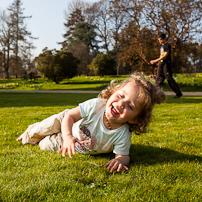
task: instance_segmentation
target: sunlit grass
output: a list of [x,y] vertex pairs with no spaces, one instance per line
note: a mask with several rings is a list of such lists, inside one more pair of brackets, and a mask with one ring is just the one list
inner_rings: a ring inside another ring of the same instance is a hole
[[[103,89],[108,85],[111,80],[115,79],[120,80],[124,80],[127,76],[119,75],[121,76],[106,76],[102,77],[96,76],[85,76],[75,77],[71,79],[67,79],[63,80],[60,84],[56,84],[53,82],[46,80],[48,79],[41,78],[29,80],[19,79],[1,79],[0,82],[0,89],[1,91],[6,90],[90,90],[99,91]],[[179,74],[173,75],[173,77],[178,84],[180,88],[181,91],[202,91],[202,73],[198,73],[196,74]],[[172,91],[167,82],[166,80],[164,85],[163,88],[165,91]],[[147,75],[148,79],[150,78],[149,74],[148,76]],[[150,80],[153,82],[156,80]]]
[[114,79],[121,80],[125,79],[127,76],[106,76],[102,77],[94,76],[82,76],[80,77],[75,77],[71,79],[64,79],[60,84],[56,84],[53,82],[49,81],[46,79],[41,78],[29,80],[17,79],[4,79],[0,80],[0,90],[94,90],[99,91],[106,87],[109,83],[110,81]]
[[55,152],[41,151],[38,145],[23,145],[15,140],[27,127],[28,125],[41,120],[64,109],[75,107],[80,102],[97,96],[97,94],[17,94],[1,93],[0,100],[0,160],[1,164],[0,169],[0,201],[92,201],[171,201],[202,201],[202,148],[201,128],[202,122],[202,97],[188,97],[184,96],[178,100],[168,96],[165,103],[155,107],[153,120],[149,127],[148,132],[139,136],[133,135],[130,155],[131,159],[129,170],[111,174],[103,166],[107,161],[113,157],[113,154],[108,154],[95,156],[91,156],[79,154],[74,155],[73,159],[63,158]]

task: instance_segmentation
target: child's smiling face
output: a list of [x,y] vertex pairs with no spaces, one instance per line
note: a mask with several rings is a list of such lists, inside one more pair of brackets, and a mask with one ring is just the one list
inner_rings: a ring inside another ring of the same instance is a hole
[[112,126],[112,127],[116,128],[120,127],[125,123],[129,123],[133,124],[137,122],[136,118],[137,116],[140,112],[141,108],[141,104],[138,102],[137,97],[137,92],[138,88],[137,84],[133,83],[134,82],[130,82],[126,84],[126,85],[114,92],[108,100],[106,104],[106,116]]

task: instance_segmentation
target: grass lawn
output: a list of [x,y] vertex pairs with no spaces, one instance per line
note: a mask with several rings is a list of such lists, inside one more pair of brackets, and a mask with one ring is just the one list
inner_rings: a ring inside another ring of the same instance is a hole
[[103,165],[113,157],[113,154],[108,154],[95,156],[91,156],[79,154],[74,155],[73,159],[65,158],[55,152],[45,151],[40,150],[39,145],[23,145],[15,140],[27,127],[28,125],[41,120],[55,113],[57,113],[67,108],[75,107],[78,103],[96,96],[96,94],[32,94],[19,94],[1,93],[0,96],[0,163],[0,201],[87,201],[154,201],[202,201],[202,140],[201,136],[202,132],[202,97],[188,97],[184,96],[178,100],[168,96],[166,101],[167,102],[155,107],[154,118],[149,128],[148,132],[139,136],[134,135],[132,139],[131,154],[130,153],[131,161],[128,171],[123,171],[111,174]]
[[[128,76],[123,76],[119,75],[121,76],[106,76],[102,77],[96,76],[87,76],[75,77],[71,79],[67,80],[67,79],[63,80],[60,84],[55,84],[54,82],[48,81],[45,79],[41,78],[34,80],[12,79],[0,79],[0,89],[1,91],[8,90],[94,90],[99,91],[106,87],[112,79],[122,80],[126,78]],[[179,74],[173,75],[173,77],[179,85],[180,89],[182,92],[187,91],[202,91],[202,73],[199,73],[195,74]],[[165,81],[165,85],[163,87],[164,91],[172,91],[167,82],[168,81]],[[148,76],[148,80],[149,78],[151,76]],[[154,80],[151,81],[154,82]]]
[[65,79],[59,84],[56,84],[43,78],[41,78],[33,80],[13,79],[4,79],[0,80],[0,90],[94,90],[99,91],[109,85],[110,81],[114,79],[121,80],[125,79],[128,76],[106,76],[102,77],[94,76],[83,76],[79,77],[75,77],[69,80]]

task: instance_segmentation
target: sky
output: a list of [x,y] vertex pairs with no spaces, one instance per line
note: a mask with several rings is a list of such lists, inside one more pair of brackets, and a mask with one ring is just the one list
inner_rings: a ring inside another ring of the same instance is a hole
[[[63,34],[65,33],[65,29],[64,25],[65,21],[65,16],[64,12],[67,11],[68,4],[74,0],[21,0],[22,4],[21,8],[24,8],[23,15],[26,16],[32,16],[32,18],[26,20],[25,22],[27,26],[27,30],[31,33],[33,37],[37,37],[38,39],[32,41],[35,47],[37,48],[32,51],[33,57],[35,57],[39,55],[46,46],[49,49],[60,49],[62,45],[58,45],[57,42],[61,42],[64,41]],[[0,12],[7,9],[15,0],[0,0]],[[100,0],[86,0],[86,2],[91,3],[97,2]]]

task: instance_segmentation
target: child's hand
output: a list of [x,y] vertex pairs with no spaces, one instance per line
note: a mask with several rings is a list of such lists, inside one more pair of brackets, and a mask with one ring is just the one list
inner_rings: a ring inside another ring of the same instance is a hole
[[75,154],[76,153],[75,148],[75,143],[80,141],[75,137],[71,136],[68,136],[67,138],[66,136],[63,144],[63,147],[59,150],[56,152],[61,153],[62,151],[62,156],[65,157],[67,152],[68,152],[68,156],[71,158],[72,158],[72,154]]
[[127,159],[129,159],[129,156],[118,156],[120,157],[111,160],[106,164],[103,166],[105,167],[112,172],[116,170],[117,170],[117,172],[121,171],[122,168],[125,168],[123,169],[128,170],[128,167],[124,164],[129,161],[131,161]]

